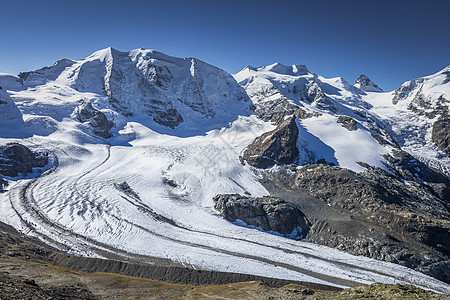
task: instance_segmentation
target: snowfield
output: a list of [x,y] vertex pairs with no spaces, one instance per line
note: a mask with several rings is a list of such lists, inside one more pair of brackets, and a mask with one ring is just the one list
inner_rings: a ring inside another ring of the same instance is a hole
[[[408,284],[444,293],[450,293],[450,286],[433,278],[399,265],[351,255],[331,248],[285,238],[230,223],[221,217],[214,209],[213,197],[219,194],[237,193],[242,195],[263,196],[269,194],[260,183],[258,171],[240,162],[239,157],[245,148],[258,136],[275,128],[272,123],[263,121],[252,115],[248,107],[251,103],[233,79],[216,68],[195,60],[176,59],[146,50],[134,50],[127,54],[105,49],[81,61],[64,60],[46,70],[31,74],[22,86],[9,75],[0,75],[0,82],[8,91],[8,111],[2,112],[0,144],[17,141],[35,150],[48,151],[50,155],[50,167],[42,176],[12,181],[6,193],[0,193],[0,219],[27,234],[33,235],[60,249],[77,255],[135,260],[147,263],[171,262],[198,269],[243,273],[292,280],[307,281],[341,287],[377,282]],[[343,128],[332,114],[323,115],[299,121],[300,137],[298,145],[316,153],[316,157],[356,171],[362,171],[359,161],[382,167],[382,154],[389,153],[391,147],[378,144],[362,124],[354,132]],[[117,79],[111,70],[123,68],[121,73],[132,72],[134,78],[151,78],[150,66],[160,66],[165,73],[166,67],[178,82],[193,83],[204,86],[205,94],[198,95],[196,91],[173,85],[174,79],[169,80],[155,91],[150,89],[144,93],[126,77]],[[106,139],[94,135],[91,129],[74,118],[72,114],[82,98],[90,101],[114,123],[112,138]],[[149,101],[155,95],[168,100],[185,121],[173,129],[153,120],[161,115],[145,115],[141,101]],[[366,93],[360,97],[353,97],[352,108],[370,104],[374,114],[384,115],[394,105],[387,101],[390,93]],[[121,108],[134,110],[133,116],[126,116],[108,101],[109,97],[95,82],[101,85],[99,77],[110,83],[111,93],[127,103]],[[290,76],[311,76],[303,65],[287,69],[273,65],[267,72],[277,71]],[[346,83],[339,80],[321,78],[343,92],[335,97],[336,103],[345,103]],[[112,55],[127,61],[113,67]],[[210,88],[226,81],[226,91]],[[399,120],[403,118],[396,109],[390,116]],[[433,154],[422,154],[426,159],[439,159]],[[188,94],[192,101],[176,100]],[[220,93],[231,95],[229,100],[221,98]],[[20,111],[21,122],[17,123],[17,110]],[[201,103],[205,96],[210,103]],[[142,99],[134,103],[133,96]],[[114,87],[119,81],[124,85]]]

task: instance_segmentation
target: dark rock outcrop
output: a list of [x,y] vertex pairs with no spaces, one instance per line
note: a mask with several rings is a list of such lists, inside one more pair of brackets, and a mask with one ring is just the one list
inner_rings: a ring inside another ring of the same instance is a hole
[[442,95],[436,99],[433,97],[427,96],[422,92],[421,88],[417,93],[413,99],[408,105],[408,109],[418,114],[418,115],[422,115],[427,117],[430,119],[436,118],[435,117],[446,113],[448,109],[448,105],[449,101]]
[[311,113],[302,108],[296,104],[289,102],[289,98],[281,97],[278,99],[269,101],[265,101],[264,103],[256,105],[254,113],[258,118],[267,122],[271,122],[279,126],[285,119],[290,117],[294,115],[300,119],[306,119],[315,116],[320,115],[320,112]]
[[420,184],[425,183],[440,199],[450,199],[450,179],[439,171],[431,168],[416,159],[407,152],[400,150],[393,150],[391,154],[383,155],[387,162],[385,166],[398,178]]
[[355,85],[356,86],[362,90],[365,91],[372,91],[383,92],[383,90],[379,87],[365,75],[360,75],[358,79],[356,80]]
[[[2,96],[0,93],[0,104],[5,104],[8,103],[4,100],[2,100]],[[2,90],[3,89],[0,85],[0,90]]]
[[41,168],[45,167],[48,163],[48,153],[36,153],[32,152],[29,148],[21,144],[17,143],[9,143],[4,146],[0,146],[0,174],[6,176],[12,177],[16,177],[20,174],[25,174],[33,172],[33,168]]
[[286,118],[286,117],[294,115],[299,109],[299,106],[290,102],[288,98],[282,97],[275,100],[267,101],[257,105],[254,113],[258,118],[263,120],[269,123],[269,121],[278,125],[282,123]]
[[339,111],[338,107],[335,102],[324,93],[322,88],[318,86],[317,91],[316,95],[315,93],[314,101],[313,103],[319,108],[325,110],[332,111],[330,112],[336,113]]
[[278,164],[290,164],[294,162],[298,155],[299,151],[296,145],[299,132],[296,122],[296,117],[291,117],[286,120],[274,130],[266,133],[255,139],[253,143],[246,148],[243,154],[243,159],[249,164],[258,168],[266,168]]
[[356,130],[356,125],[357,125],[356,121],[352,118],[348,116],[339,116],[337,122],[342,124],[340,125],[350,131],[352,131]]
[[371,136],[381,145],[385,146],[388,145],[394,147],[398,147],[398,145],[394,144],[393,144],[385,139],[385,138],[378,134],[374,132],[370,132]]
[[260,228],[265,231],[274,231],[285,235],[295,239],[301,239],[308,231],[310,223],[302,212],[294,205],[285,201],[271,197],[251,198],[235,194],[231,195],[219,195],[214,197],[215,207],[227,221],[234,222],[239,219],[248,225],[252,225]]
[[448,155],[450,156],[450,117],[448,113],[444,114],[442,114],[440,118],[433,124],[432,133],[432,141],[444,152]]
[[103,138],[109,138],[113,136],[110,131],[113,126],[113,123],[109,121],[105,115],[100,111],[94,108],[91,102],[87,101],[82,101],[80,105],[75,110],[76,117],[79,121],[90,125],[94,133],[95,134]]
[[[449,182],[446,177],[423,165],[407,154],[400,152],[393,154],[387,163],[395,172],[389,173],[381,169],[366,165],[367,171],[358,173],[335,166],[319,164],[306,165],[301,168],[291,168],[287,166],[266,172],[262,182],[272,196],[294,204],[303,212],[312,225],[304,240],[340,249],[358,255],[362,255],[377,259],[401,264],[425,273],[446,282],[450,282],[450,273],[443,271],[450,265],[450,206],[448,194]],[[412,162],[411,166],[406,162]]]

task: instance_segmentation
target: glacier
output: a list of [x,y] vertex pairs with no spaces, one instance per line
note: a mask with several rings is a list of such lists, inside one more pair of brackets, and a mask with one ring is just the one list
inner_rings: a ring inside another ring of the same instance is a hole
[[[175,58],[153,50],[136,49],[126,53],[108,47],[80,60],[64,59],[49,67],[15,76],[0,73],[0,101],[7,103],[0,107],[0,144],[19,142],[34,150],[50,151],[50,166],[40,177],[12,180],[6,192],[0,194],[0,220],[57,248],[76,255],[135,261],[151,264],[173,263],[191,268],[251,274],[284,279],[314,282],[340,287],[377,282],[408,284],[450,294],[450,285],[406,267],[350,254],[324,246],[290,239],[235,225],[223,219],[214,209],[213,197],[218,194],[242,194],[258,197],[270,194],[260,182],[260,171],[239,160],[245,148],[257,137],[275,128],[277,123],[292,112],[293,107],[302,109],[309,117],[296,121],[301,133],[297,144],[304,154],[298,164],[312,163],[322,159],[357,172],[365,170],[360,162],[386,169],[383,156],[395,148],[391,140],[400,140],[403,147],[423,160],[449,174],[450,159],[431,142],[430,129],[435,118],[414,115],[407,107],[419,89],[427,93],[444,93],[447,98],[450,90],[441,73],[407,85],[398,92],[370,91],[351,85],[341,78],[326,78],[312,73],[303,65],[285,66],[278,64],[258,68],[248,67],[233,76],[222,70],[194,58]],[[96,135],[97,123],[78,118],[76,112],[87,103],[111,122],[109,138]],[[356,120],[356,130],[347,130],[337,120],[344,115]],[[389,143],[383,145],[372,135],[373,130]],[[392,129],[388,132],[380,130],[378,122]]]

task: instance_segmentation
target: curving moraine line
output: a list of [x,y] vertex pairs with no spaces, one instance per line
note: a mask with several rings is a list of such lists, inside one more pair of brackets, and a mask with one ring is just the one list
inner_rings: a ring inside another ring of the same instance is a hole
[[[136,260],[143,261],[158,262],[169,265],[175,265],[182,266],[167,259],[132,253],[111,246],[75,232],[50,219],[45,213],[38,209],[38,205],[33,196],[33,191],[39,183],[39,181],[46,180],[49,176],[58,172],[58,159],[56,155],[53,155],[54,161],[53,167],[45,172],[39,177],[33,179],[21,186],[15,186],[9,193],[9,198],[11,206],[23,225],[31,232],[43,240],[61,250],[68,252],[73,250],[71,246],[75,245],[80,248],[83,248],[85,253],[91,251],[103,257],[112,259],[125,260],[132,258]],[[46,230],[53,235],[64,236],[67,243],[63,243],[43,233]],[[25,218],[26,214],[30,216],[31,221]],[[37,220],[38,224],[33,223]]]

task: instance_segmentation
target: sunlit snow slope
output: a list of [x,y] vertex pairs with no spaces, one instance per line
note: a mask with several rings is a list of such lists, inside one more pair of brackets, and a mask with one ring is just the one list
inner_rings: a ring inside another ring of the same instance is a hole
[[[304,80],[309,84],[311,101],[305,104],[300,98],[287,100],[302,106],[310,113],[318,112],[315,117],[302,120],[298,123],[304,133],[297,144],[311,150],[312,155],[304,160],[322,157],[344,167],[361,171],[358,160],[381,166],[382,155],[392,148],[377,143],[370,134],[369,121],[360,121],[356,130],[348,131],[337,122],[337,115],[346,113],[361,119],[349,107],[362,110],[370,106],[364,99],[370,96],[339,79],[328,79],[312,74],[303,66],[288,68],[278,65],[263,70],[262,79],[255,73],[254,90],[250,79],[237,76],[239,83],[247,79],[246,91],[226,72],[195,59],[174,58],[155,51],[138,49],[125,53],[109,48],[97,52],[83,60],[61,60],[53,66],[14,77],[0,74],[1,100],[8,103],[1,112],[1,145],[17,140],[35,150],[48,151],[50,155],[50,169],[39,177],[24,179],[14,178],[6,193],[0,193],[0,219],[65,251],[81,255],[135,260],[148,263],[174,263],[201,269],[252,274],[270,277],[314,282],[343,287],[372,282],[407,283],[442,292],[450,292],[450,286],[428,276],[398,265],[350,255],[327,247],[288,239],[235,225],[223,219],[214,209],[213,197],[218,194],[233,193],[260,196],[269,194],[260,183],[258,171],[238,161],[242,151],[258,136],[274,128],[274,124],[252,114],[250,97],[256,106],[277,96],[273,86],[286,95],[289,84]],[[257,83],[271,89],[275,94],[258,98]],[[86,101],[92,104],[87,121],[79,113]],[[111,137],[106,139],[94,134],[99,126],[111,132]],[[102,113],[111,124],[100,121]],[[271,73],[282,74],[274,80]]]

